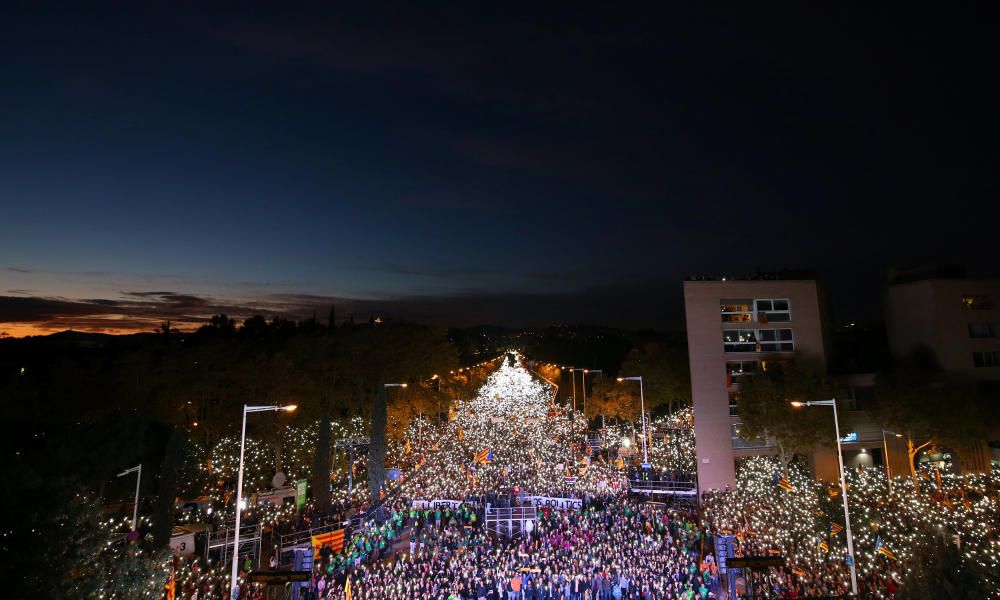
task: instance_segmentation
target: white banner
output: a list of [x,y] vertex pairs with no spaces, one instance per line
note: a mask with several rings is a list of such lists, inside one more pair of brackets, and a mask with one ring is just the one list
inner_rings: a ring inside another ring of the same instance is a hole
[[422,509],[433,508],[431,509],[446,508],[457,509],[463,505],[473,507],[477,505],[477,502],[459,500],[439,499],[433,500],[413,500],[411,505],[413,508]]
[[581,510],[583,505],[583,499],[534,496],[526,496],[523,501],[527,505],[532,505],[539,508],[549,508],[561,510],[573,509],[574,510]]

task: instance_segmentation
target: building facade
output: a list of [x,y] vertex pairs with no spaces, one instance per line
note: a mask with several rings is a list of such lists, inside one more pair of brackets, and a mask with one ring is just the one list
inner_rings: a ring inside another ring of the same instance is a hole
[[891,353],[897,357],[906,357],[921,347],[932,352],[941,368],[948,372],[978,379],[1000,380],[1000,338],[997,333],[1000,326],[1000,281],[930,278],[926,279],[890,283],[887,294],[887,332]]
[[827,352],[825,330],[825,301],[815,280],[773,279],[725,280],[688,280],[684,284],[684,294],[693,405],[695,414],[696,447],[699,489],[703,491],[734,486],[735,480],[735,458],[742,456],[774,452],[768,440],[748,441],[739,437],[740,421],[734,409],[735,395],[739,393],[739,379],[753,372],[762,361],[779,360],[798,354],[825,363]]

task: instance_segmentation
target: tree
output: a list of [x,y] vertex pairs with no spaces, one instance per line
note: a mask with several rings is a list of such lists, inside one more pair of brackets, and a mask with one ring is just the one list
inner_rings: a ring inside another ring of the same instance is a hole
[[639,416],[641,402],[639,395],[638,384],[632,383],[619,382],[610,378],[604,378],[594,383],[588,401],[586,417],[588,421],[599,415],[609,418],[615,418],[627,421],[635,421]]
[[941,370],[932,352],[924,348],[918,348],[909,356],[897,362],[891,371],[881,374],[876,378],[875,414],[886,427],[906,436],[907,442],[907,455],[911,475],[918,493],[920,488],[916,470],[916,462],[920,452],[926,448],[948,446],[957,452],[970,443],[987,439],[990,422],[995,418],[984,401],[980,384],[950,375]]
[[173,527],[173,519],[175,502],[180,474],[184,463],[187,440],[185,430],[179,427],[171,427],[168,437],[166,448],[159,475],[159,483],[153,516],[153,542],[158,547],[166,546],[169,542]]
[[328,511],[331,503],[330,476],[332,466],[331,461],[331,423],[329,409],[321,411],[321,413],[312,477],[312,484],[313,496],[317,509],[324,513]]
[[[1000,574],[988,572],[974,561],[965,559],[958,548],[952,544],[939,542],[925,545],[922,551],[913,553],[915,564],[908,565],[902,584],[896,597],[905,600],[950,600],[977,599],[989,597],[991,589],[1000,582]],[[936,537],[932,532],[924,532],[927,538],[932,540]]]
[[736,404],[742,424],[741,437],[748,440],[761,439],[772,439],[776,445],[783,473],[787,474],[787,467],[796,452],[812,448],[817,442],[830,440],[833,435],[831,415],[820,409],[801,409],[793,407],[789,402],[836,398],[839,388],[827,378],[820,363],[801,357],[797,357],[781,363],[769,361],[741,383]]
[[[633,349],[626,358],[619,374],[623,376],[643,376],[646,412],[653,413],[658,409],[671,413],[691,404],[690,374],[686,347],[663,340],[657,340],[646,343]],[[637,404],[639,400],[639,390],[637,385],[630,385],[627,392],[634,397]]]

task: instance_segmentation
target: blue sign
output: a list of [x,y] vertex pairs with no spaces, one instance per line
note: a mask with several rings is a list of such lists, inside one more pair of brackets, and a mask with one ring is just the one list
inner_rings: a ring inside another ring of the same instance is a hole
[[845,443],[858,442],[858,432],[851,432],[840,438],[840,442]]

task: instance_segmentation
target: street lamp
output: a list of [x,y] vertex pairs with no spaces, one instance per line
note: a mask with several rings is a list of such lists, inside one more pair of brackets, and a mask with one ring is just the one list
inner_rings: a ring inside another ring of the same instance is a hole
[[892,490],[892,476],[887,445],[886,433],[891,434],[900,439],[903,435],[883,428],[882,431],[884,454],[884,458],[886,470],[888,490],[891,496]]
[[583,400],[584,422],[587,423],[588,421],[586,415],[586,388],[585,386],[586,382],[585,378],[586,374],[593,373],[599,373],[603,372],[599,369],[582,369],[581,382]]
[[238,596],[239,585],[238,580],[239,539],[242,504],[242,483],[244,467],[245,433],[248,413],[282,411],[290,412],[296,410],[297,404],[282,406],[254,406],[244,405],[242,421],[240,452],[237,486],[235,527],[234,534],[233,556],[231,572],[231,592],[234,599]]
[[640,396],[641,406],[642,426],[643,454],[644,458],[642,463],[645,465],[649,464],[648,458],[647,443],[646,418],[644,407],[644,399],[643,380],[642,376],[633,376],[629,377],[621,377],[617,378],[617,382],[632,381],[638,381],[640,386]]
[[573,413],[570,418],[575,418],[576,404],[575,374],[575,367],[571,366],[567,366],[563,368],[569,371],[571,376],[572,390],[572,409]]
[[383,387],[389,388],[396,387],[400,387],[404,388],[408,387],[408,383],[386,383]]
[[838,457],[840,472],[841,492],[843,499],[843,504],[845,520],[846,535],[850,560],[849,564],[851,577],[851,587],[852,595],[857,595],[857,586],[856,563],[854,554],[853,539],[849,514],[847,491],[840,437],[836,399],[808,401],[792,401],[791,405],[795,407],[810,406],[832,406],[835,425],[835,433],[837,444]]
[[140,464],[137,466],[126,470],[118,474],[117,477],[121,477],[134,472],[137,473],[136,489],[135,494],[135,500],[132,523],[132,530],[138,533],[138,524],[137,519],[139,504],[139,492],[140,486],[142,465]]

